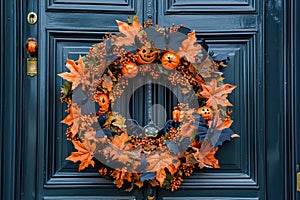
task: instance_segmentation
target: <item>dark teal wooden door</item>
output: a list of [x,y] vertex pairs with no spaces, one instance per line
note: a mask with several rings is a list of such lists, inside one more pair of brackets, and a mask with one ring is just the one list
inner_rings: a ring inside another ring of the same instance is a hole
[[[273,137],[283,139],[280,135],[282,129],[279,115],[283,108],[283,99],[278,98],[283,87],[282,70],[280,65],[274,61],[277,55],[283,55],[282,51],[273,49],[271,38],[275,40],[281,39],[281,34],[273,34],[272,30],[282,31],[281,22],[276,21],[276,17],[281,18],[282,4],[266,4],[263,0],[169,0],[160,1],[152,0],[43,0],[22,2],[21,7],[25,14],[29,11],[36,11],[39,17],[37,25],[27,25],[25,20],[22,24],[22,42],[28,37],[37,37],[39,44],[39,69],[38,76],[33,78],[24,76],[22,83],[23,104],[21,149],[20,154],[22,167],[20,171],[20,196],[24,199],[66,200],[71,199],[146,199],[151,189],[145,188],[128,193],[118,189],[110,182],[100,177],[96,171],[88,170],[81,173],[77,172],[77,165],[65,160],[72,150],[72,146],[65,138],[65,127],[60,122],[64,115],[64,108],[59,101],[60,95],[59,91],[64,82],[56,74],[66,71],[65,64],[66,58],[77,59],[79,55],[87,54],[91,45],[101,41],[106,32],[117,32],[116,19],[126,21],[128,16],[138,15],[141,22],[151,20],[156,24],[167,26],[182,24],[196,31],[198,39],[204,38],[215,53],[228,53],[231,61],[224,73],[227,82],[238,86],[229,99],[235,104],[233,117],[234,122],[232,129],[241,136],[230,143],[223,145],[217,156],[221,164],[221,169],[208,169],[196,172],[190,177],[185,179],[180,190],[173,192],[168,192],[158,189],[151,191],[157,199],[252,199],[284,199],[284,181],[272,185],[272,180],[283,180],[284,166],[276,161],[284,163],[282,157],[284,148],[281,143],[272,144],[267,142]],[[277,80],[275,84],[279,91],[272,92],[272,82],[268,79]],[[270,16],[265,15],[265,10],[269,10]],[[271,11],[280,13],[274,17]],[[272,106],[277,106],[280,111],[274,110]],[[271,193],[272,186],[276,191]],[[265,60],[265,55],[271,56]],[[272,155],[275,151],[279,155]],[[275,128],[273,123],[278,124]]]

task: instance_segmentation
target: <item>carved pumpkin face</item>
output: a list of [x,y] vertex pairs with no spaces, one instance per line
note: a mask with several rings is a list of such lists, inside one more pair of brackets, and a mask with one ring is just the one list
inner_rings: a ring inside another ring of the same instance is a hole
[[183,120],[182,112],[180,110],[176,109],[172,112],[172,117],[175,123],[176,122],[182,122]]
[[162,57],[162,64],[165,68],[169,70],[174,69],[178,66],[180,62],[180,58],[176,53],[170,52],[166,52]]
[[205,106],[204,107],[200,107],[198,110],[198,112],[204,119],[205,120],[207,121],[212,119],[213,113],[212,109]]
[[135,77],[138,73],[138,68],[136,64],[132,62],[127,62],[129,63],[124,64],[122,70],[122,74],[127,77],[130,78],[131,78]]
[[98,103],[99,107],[99,113],[102,114],[108,111],[109,107],[109,98],[106,94],[102,93],[96,93],[94,99],[95,97],[95,101]]
[[137,53],[137,62],[140,64],[147,64],[151,63],[155,61],[158,55],[159,51],[159,50],[152,48],[148,48],[145,46],[144,46],[140,48]]

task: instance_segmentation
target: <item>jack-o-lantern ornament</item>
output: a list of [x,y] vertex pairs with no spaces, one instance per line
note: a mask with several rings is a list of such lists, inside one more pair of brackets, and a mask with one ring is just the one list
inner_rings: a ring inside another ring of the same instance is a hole
[[203,118],[203,119],[207,121],[212,119],[213,115],[213,112],[211,108],[204,106],[202,108],[201,106],[198,110],[198,114],[200,114]]
[[102,114],[108,111],[110,103],[109,102],[109,98],[106,94],[99,92],[97,92],[94,97],[96,102],[98,103],[99,107],[99,109],[98,114]]
[[138,69],[137,65],[133,62],[129,62],[125,64],[124,64],[122,68],[122,74],[127,77],[130,78],[131,78],[135,77],[138,73]]
[[163,66],[167,69],[170,70],[174,69],[178,66],[180,62],[180,58],[176,53],[172,52],[166,52],[162,57],[161,61]]
[[172,117],[175,123],[176,122],[182,122],[183,120],[183,112],[178,109],[175,109],[172,113]]
[[159,51],[158,49],[152,48],[148,48],[145,46],[144,46],[140,48],[137,53],[137,62],[140,64],[149,64],[154,62],[157,58]]

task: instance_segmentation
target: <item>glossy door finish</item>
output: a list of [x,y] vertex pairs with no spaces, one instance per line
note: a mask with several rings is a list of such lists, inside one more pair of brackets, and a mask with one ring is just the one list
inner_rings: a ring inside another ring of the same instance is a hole
[[[157,199],[292,199],[297,194],[290,191],[294,167],[288,167],[296,163],[294,147],[297,125],[292,129],[287,128],[299,120],[297,109],[299,90],[297,78],[300,72],[287,61],[288,47],[293,48],[288,38],[288,31],[293,31],[291,24],[293,17],[286,14],[298,4],[295,0],[291,3],[274,0],[261,1],[257,0],[166,0],[162,1],[146,0],[51,0],[13,1],[5,0],[1,4],[1,67],[1,85],[0,89],[1,115],[0,122],[2,147],[1,160],[1,199],[141,199],[146,198],[150,190],[146,188],[128,193],[118,189],[109,181],[102,178],[94,171],[90,169],[82,173],[77,173],[77,165],[65,160],[72,150],[72,146],[65,138],[65,127],[60,122],[64,115],[64,108],[59,102],[59,90],[63,82],[56,74],[66,71],[65,64],[66,58],[75,59],[87,53],[91,45],[101,41],[105,33],[117,31],[115,19],[126,21],[127,17],[138,13],[140,21],[152,20],[160,25],[168,26],[179,23],[196,30],[197,37],[206,39],[211,49],[216,53],[229,53],[231,60],[229,66],[224,69],[225,81],[238,86],[229,99],[235,104],[233,130],[242,136],[232,142],[224,144],[217,156],[221,164],[221,169],[196,171],[192,177],[186,178],[180,190],[173,193],[154,189]],[[22,45],[28,37],[37,37],[39,44],[39,65],[37,77],[27,77],[25,69],[26,54]],[[30,26],[25,22],[28,11],[38,12],[38,23]],[[295,30],[293,38],[297,44],[298,27],[294,21]],[[294,84],[287,88],[286,86],[292,79]],[[293,50],[295,56],[297,51],[296,45]],[[292,99],[294,103],[289,104]]]
[[[291,32],[291,53],[289,57],[294,67],[291,67],[293,84],[291,88],[292,90],[292,104],[291,108],[293,112],[291,112],[293,117],[291,119],[292,135],[295,139],[293,143],[295,146],[294,152],[292,151],[292,157],[297,157],[294,163],[292,162],[295,168],[292,168],[292,176],[296,178],[295,172],[300,173],[300,130],[299,132],[300,126],[300,104],[299,106],[300,98],[300,78],[299,80],[300,72],[299,66],[300,62],[299,60],[300,48],[300,14],[298,10],[300,9],[300,2],[295,0],[292,4],[291,16],[290,16],[293,22],[293,32]],[[295,192],[296,188],[297,180],[293,179],[292,183],[292,187],[293,191],[291,197],[296,197],[296,199],[300,199],[300,192]]]

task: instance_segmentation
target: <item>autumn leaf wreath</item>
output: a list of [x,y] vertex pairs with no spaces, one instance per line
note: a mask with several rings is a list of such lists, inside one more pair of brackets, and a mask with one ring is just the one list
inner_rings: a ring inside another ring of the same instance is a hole
[[[67,104],[67,117],[61,122],[67,125],[66,134],[67,139],[71,141],[77,151],[71,153],[67,160],[79,163],[79,172],[90,166],[94,168],[105,177],[113,179],[117,187],[130,191],[135,187],[141,188],[146,182],[154,187],[159,187],[174,191],[178,189],[184,177],[191,175],[195,169],[210,168],[220,168],[219,164],[215,154],[222,143],[238,136],[230,128],[232,121],[230,117],[232,104],[228,101],[227,96],[234,90],[235,86],[223,83],[223,78],[219,68],[225,65],[227,60],[211,59],[206,43],[198,44],[195,33],[182,26],[169,28],[154,26],[149,22],[142,26],[139,22],[137,17],[129,18],[128,23],[117,21],[120,33],[114,35],[108,34],[102,42],[92,46],[88,55],[81,57],[76,61],[67,59],[66,66],[70,71],[59,74],[66,81],[65,85],[61,90],[61,102]],[[127,119],[119,113],[114,110],[116,100],[126,93],[126,88],[129,82],[134,82],[137,77],[149,76],[153,81],[162,80],[178,90],[181,95],[187,99],[192,95],[196,99],[197,107],[189,105],[188,101],[177,103],[172,112],[172,118],[167,121],[164,127],[160,128],[152,124],[140,129],[131,119]]]

